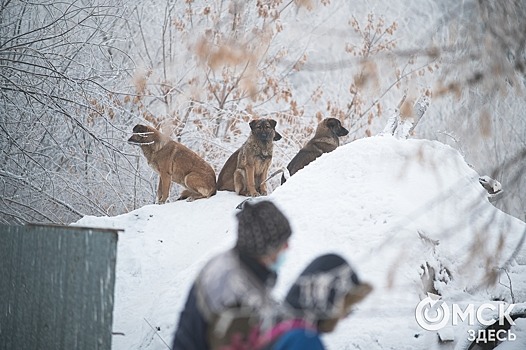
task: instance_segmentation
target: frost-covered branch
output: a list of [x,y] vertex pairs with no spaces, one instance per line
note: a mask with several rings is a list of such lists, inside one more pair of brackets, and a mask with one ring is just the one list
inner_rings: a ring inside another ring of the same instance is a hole
[[410,106],[406,100],[406,95],[404,95],[398,107],[396,108],[394,113],[390,116],[386,125],[381,134],[385,135],[387,134],[395,136],[397,138],[408,138],[422,117],[429,105],[429,99],[426,95],[422,95],[413,106]]

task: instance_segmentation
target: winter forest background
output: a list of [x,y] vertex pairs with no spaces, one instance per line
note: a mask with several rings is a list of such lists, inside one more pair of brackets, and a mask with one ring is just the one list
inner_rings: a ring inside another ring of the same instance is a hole
[[[502,183],[504,193],[493,203],[500,209],[523,220],[526,212],[526,97],[526,5],[523,1],[455,0],[373,1],[303,0],[289,1],[271,0],[161,1],[87,0],[46,1],[2,0],[0,10],[0,223],[23,224],[28,222],[71,223],[85,215],[114,216],[154,202],[157,179],[138,149],[126,143],[135,123],[153,124],[201,155],[218,173],[228,156],[244,142],[249,132],[248,121],[259,116],[277,119],[277,130],[285,137],[275,144],[272,171],[286,165],[307,140],[311,138],[318,121],[325,117],[337,117],[350,132],[342,144],[380,133],[397,108],[402,118],[412,118],[414,102],[425,95],[431,102],[411,137],[441,140],[459,151],[480,175],[488,174]],[[180,186],[172,186],[171,199],[175,199]],[[269,188],[279,186],[276,177]]]

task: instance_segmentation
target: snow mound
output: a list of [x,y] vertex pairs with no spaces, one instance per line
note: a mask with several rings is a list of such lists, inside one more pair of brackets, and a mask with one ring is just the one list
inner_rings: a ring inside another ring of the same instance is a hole
[[[489,203],[486,192],[478,181],[479,175],[468,165],[457,151],[441,143],[424,140],[401,140],[385,136],[356,140],[321,157],[293,176],[270,196],[292,221],[294,233],[291,240],[291,249],[276,292],[281,296],[285,293],[290,282],[314,256],[330,251],[339,253],[350,260],[363,278],[375,285],[376,291],[360,308],[358,312],[340,325],[336,333],[326,338],[333,349],[343,349],[351,343],[358,347],[372,349],[371,342],[380,342],[378,348],[403,347],[425,348],[436,341],[436,333],[426,339],[419,337],[423,330],[416,324],[414,315],[416,304],[429,292],[440,293],[447,302],[502,300],[510,301],[510,290],[502,286],[487,288],[487,278],[511,256],[525,229],[524,223],[498,210]],[[514,285],[522,294],[522,301],[526,300],[524,279],[525,267],[516,264],[509,271]],[[524,265],[526,254],[523,247],[518,261]]]
[[[375,285],[375,292],[359,306],[354,314],[342,322],[334,333],[325,336],[324,341],[332,349],[366,348],[371,349],[397,348],[412,349],[435,348],[438,338],[435,333],[425,331],[415,322],[415,307],[428,291],[439,293],[446,302],[486,302],[490,300],[511,300],[508,276],[512,282],[515,301],[526,301],[526,251],[523,247],[507,267],[506,277],[488,285],[488,276],[498,278],[495,268],[502,267],[512,255],[526,227],[525,223],[498,210],[489,203],[486,192],[478,182],[479,174],[469,167],[457,151],[441,143],[422,140],[399,140],[392,137],[380,136],[355,141],[319,158],[297,173],[265,199],[272,200],[290,219],[293,229],[287,260],[282,269],[275,293],[281,299],[301,270],[319,254],[335,252],[345,256],[355,267],[362,279]],[[125,333],[113,337],[113,349],[166,349],[164,342],[171,344],[176,322],[191,284],[199,270],[210,257],[232,246],[235,240],[235,208],[244,198],[231,193],[220,192],[211,199],[146,206],[130,213],[111,218],[85,217],[75,224],[82,226],[119,228],[125,230],[119,235],[114,320],[114,332]],[[464,329],[458,341],[465,342],[466,333]]]

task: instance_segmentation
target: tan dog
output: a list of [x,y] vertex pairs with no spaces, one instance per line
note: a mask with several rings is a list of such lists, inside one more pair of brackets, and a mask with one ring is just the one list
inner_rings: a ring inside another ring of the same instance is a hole
[[[314,137],[310,140],[306,144],[290,162],[287,166],[290,176],[291,176],[319,157],[324,153],[328,153],[339,147],[339,139],[338,137],[347,135],[349,131],[343,127],[338,119],[332,118],[326,118],[318,124]],[[285,176],[282,175],[281,184],[286,182]]]
[[218,177],[217,186],[217,190],[223,190],[234,191],[238,194],[242,195],[255,197],[261,195],[267,195],[267,190],[265,181],[267,178],[272,159],[273,151],[273,141],[281,140],[281,136],[275,129],[276,121],[272,119],[260,119],[249,122],[251,133],[246,142],[236,151],[231,155],[225,163]]
[[207,163],[197,154],[185,146],[173,140],[152,127],[138,124],[133,129],[133,135],[129,138],[128,142],[140,146],[147,161],[150,167],[154,169],[159,175],[159,181],[157,193],[157,199],[159,204],[165,203],[168,198],[172,180],[185,188],[178,199],[184,199],[193,200],[201,198],[208,198],[216,193],[216,184],[215,173],[212,167]]

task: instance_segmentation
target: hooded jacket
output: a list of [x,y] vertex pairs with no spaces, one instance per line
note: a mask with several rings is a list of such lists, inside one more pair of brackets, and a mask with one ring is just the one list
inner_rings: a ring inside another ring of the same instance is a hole
[[190,291],[184,308],[180,315],[179,323],[175,335],[172,350],[197,350],[216,349],[229,343],[234,335],[244,337],[248,335],[251,327],[259,322],[261,314],[274,306],[274,302],[269,295],[270,290],[276,283],[276,274],[251,257],[240,253],[234,248],[211,259],[205,266],[198,276]]

